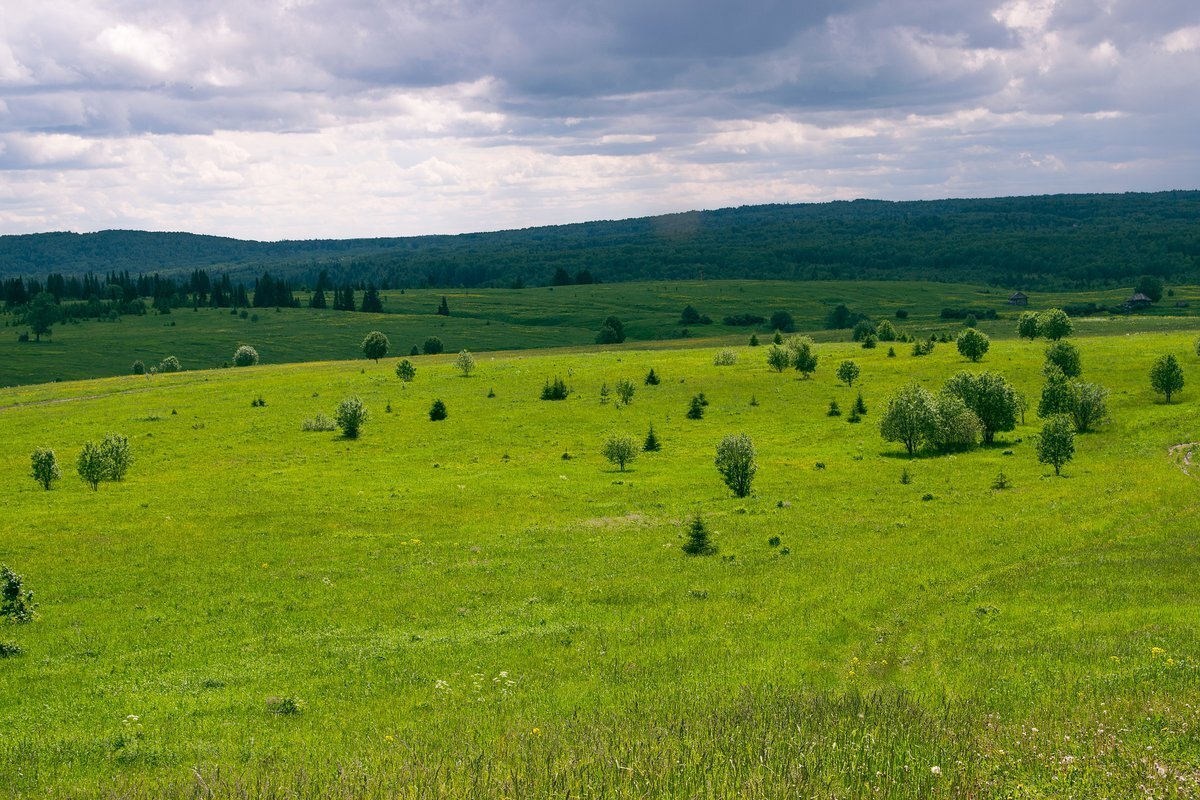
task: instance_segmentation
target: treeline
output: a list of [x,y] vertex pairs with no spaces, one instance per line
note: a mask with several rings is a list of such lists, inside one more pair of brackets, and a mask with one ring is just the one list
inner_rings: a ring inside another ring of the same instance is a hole
[[119,267],[134,273],[183,274],[194,269],[219,271],[246,282],[266,269],[284,279],[312,285],[322,269],[333,279],[328,286],[427,287],[501,287],[669,279],[900,279],[969,282],[1028,289],[1089,289],[1131,284],[1138,276],[1151,275],[1176,283],[1200,281],[1200,191],[1144,194],[1068,195],[986,199],[894,202],[864,200],[818,204],[752,206],[633,219],[451,236],[266,243],[179,234],[112,231],[86,235],[60,234],[0,237],[0,275],[84,274]]

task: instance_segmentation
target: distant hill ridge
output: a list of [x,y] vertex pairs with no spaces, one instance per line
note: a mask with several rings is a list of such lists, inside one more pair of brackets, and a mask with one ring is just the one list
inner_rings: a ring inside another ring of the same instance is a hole
[[605,282],[657,279],[905,279],[980,282],[1023,288],[1082,288],[1128,283],[1141,274],[1153,274],[1175,282],[1200,282],[1200,190],[1150,193],[1099,194],[921,201],[856,200],[816,204],[763,205],[472,234],[386,238],[261,242],[195,234],[112,230],[86,234],[58,233],[0,236],[0,276],[127,272],[173,274],[201,268],[245,279],[266,271],[302,282],[311,281],[322,268],[338,281],[373,282],[382,286],[500,286],[543,285],[585,273]]

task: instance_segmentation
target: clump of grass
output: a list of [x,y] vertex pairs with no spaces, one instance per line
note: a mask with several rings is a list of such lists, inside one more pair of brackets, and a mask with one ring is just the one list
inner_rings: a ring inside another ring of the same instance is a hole
[[17,657],[23,654],[24,651],[20,645],[14,641],[8,640],[0,640],[0,658],[6,658]]
[[266,403],[265,399],[260,395],[251,401],[251,407],[265,407]]
[[303,701],[296,697],[292,696],[281,697],[274,696],[266,698],[266,704],[268,711],[275,714],[282,715],[298,715],[303,709],[304,705]]

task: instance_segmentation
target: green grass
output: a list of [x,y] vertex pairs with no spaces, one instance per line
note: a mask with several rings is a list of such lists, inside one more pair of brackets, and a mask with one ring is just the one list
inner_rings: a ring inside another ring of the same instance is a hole
[[[1195,533],[1200,485],[1171,462],[1169,446],[1198,439],[1200,374],[1190,332],[1133,332],[1119,320],[1116,334],[1079,338],[1086,377],[1111,387],[1112,424],[1081,438],[1062,480],[1034,459],[1035,418],[974,453],[909,460],[879,437],[875,424],[889,394],[910,378],[935,386],[966,363],[946,344],[924,359],[822,343],[813,380],[768,371],[763,348],[740,347],[736,366],[713,367],[714,348],[482,354],[475,377],[458,377],[451,356],[417,358],[417,380],[405,386],[391,373],[395,360],[255,367],[0,390],[0,482],[6,493],[0,560],[22,571],[40,603],[37,623],[0,628],[25,654],[0,660],[0,789],[9,796],[380,797],[490,796],[745,797],[1196,797],[1200,690],[1200,554]],[[91,491],[72,472],[79,447],[113,429],[129,435],[137,459],[126,481]],[[711,463],[720,437],[744,430],[755,439],[761,465],[751,498],[732,498]],[[1043,343],[999,340],[979,367],[998,370],[1036,399]],[[301,421],[358,393],[374,415],[357,441],[300,430]],[[619,473],[598,454],[608,432],[643,437],[651,422],[664,447]],[[1180,356],[1190,381],[1176,404],[1157,403],[1147,384],[1150,361],[1165,351]],[[847,356],[861,364],[868,415],[859,426],[824,414],[831,398],[848,411],[857,392],[835,385],[832,366]],[[47,493],[25,474],[36,445],[56,448],[66,476]],[[713,529],[718,555],[687,558],[681,550],[688,521],[699,512]],[[599,404],[599,388],[627,377],[638,386],[630,407]],[[562,403],[537,400],[543,381],[560,374],[575,391]],[[702,421],[685,419],[689,399],[702,390],[711,402]],[[435,397],[446,401],[449,419],[431,424],[426,414]],[[640,383],[650,366],[663,378],[656,388]],[[1002,469],[1014,488],[989,488]]]
[[[395,355],[403,355],[433,334],[442,339],[447,350],[489,351],[591,345],[605,317],[613,313],[625,322],[631,346],[639,342],[678,341],[683,333],[679,315],[688,303],[713,319],[714,325],[692,327],[688,334],[703,341],[745,343],[756,330],[722,325],[724,317],[748,312],[768,318],[777,309],[792,312],[799,328],[827,341],[848,338],[849,331],[824,331],[823,326],[829,311],[841,302],[857,312],[893,319],[897,308],[911,313],[904,325],[915,332],[956,330],[960,324],[939,319],[943,307],[990,307],[1006,318],[983,326],[992,334],[1012,336],[1020,309],[1007,305],[1008,291],[979,286],[909,282],[854,282],[684,281],[502,290],[418,290],[385,292],[385,315],[296,309],[257,309],[255,322],[217,309],[179,310],[167,316],[124,317],[118,322],[91,321],[55,326],[52,337],[39,343],[19,343],[16,336],[22,329],[11,316],[5,317],[9,335],[0,336],[0,387],[128,374],[135,359],[152,367],[169,354],[178,357],[186,369],[210,369],[230,361],[239,344],[253,344],[266,364],[360,358],[359,346],[366,332],[379,329],[388,335]],[[1200,328],[1200,287],[1176,287],[1176,297],[1164,298],[1160,308],[1136,317],[1078,322],[1081,332]],[[1124,289],[1078,293],[1033,293],[1031,309],[1090,301],[1114,306],[1129,294]],[[435,315],[441,296],[447,296],[451,317]],[[1174,308],[1174,300],[1191,301],[1187,309]]]

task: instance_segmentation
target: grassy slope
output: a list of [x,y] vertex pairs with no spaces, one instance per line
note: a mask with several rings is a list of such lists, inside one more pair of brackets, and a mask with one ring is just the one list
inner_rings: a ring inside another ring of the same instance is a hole
[[[11,794],[241,792],[252,796],[617,795],[865,796],[873,785],[896,797],[951,796],[1126,796],[1148,784],[1158,796],[1195,796],[1198,751],[1197,484],[1168,461],[1167,446],[1199,438],[1194,334],[1159,332],[1080,339],[1087,374],[1113,388],[1111,426],[1079,439],[1078,459],[1058,481],[1033,458],[1034,418],[990,450],[910,462],[878,438],[875,419],[889,393],[910,377],[933,385],[964,364],[947,345],[923,359],[821,344],[821,368],[811,382],[768,372],[761,349],[742,348],[739,365],[714,368],[711,349],[486,355],[475,378],[456,377],[451,356],[419,359],[417,382],[402,387],[388,362],[275,366],[0,391],[0,484],[8,488],[0,559],[23,571],[42,604],[38,624],[1,630],[27,654],[0,662],[0,784]],[[127,481],[90,492],[69,469],[81,444],[114,428],[130,435],[138,459]],[[762,463],[753,498],[730,498],[712,467],[713,447],[725,432],[752,434]],[[299,430],[299,422],[353,392],[362,395],[375,415],[358,442]],[[1036,397],[1042,345],[998,341],[985,363]],[[610,430],[642,436],[652,421],[665,446],[619,475],[597,453]],[[833,384],[833,365],[845,356],[861,363],[870,414],[861,426],[823,415],[831,397],[848,409],[856,393]],[[1155,404],[1145,377],[1151,359],[1170,350],[1185,360],[1190,384],[1177,405]],[[56,447],[68,476],[49,494],[26,477],[28,452],[39,443]],[[699,511],[715,530],[721,555],[695,560],[679,553],[682,524]],[[625,376],[640,385],[631,407],[600,406],[597,389]],[[561,404],[536,400],[543,379],[560,373],[577,392]],[[306,707],[295,717],[268,713],[268,696],[298,696]],[[703,421],[684,419],[688,399],[703,390],[712,402]],[[434,425],[424,415],[435,396],[446,400],[451,418]],[[1015,482],[1008,492],[988,488],[1001,469]],[[657,388],[639,384],[652,365],[665,379]]]
[[[725,316],[751,312],[767,318],[776,310],[790,310],[800,327],[828,339],[844,337],[846,332],[821,332],[826,315],[837,303],[880,318],[891,318],[898,307],[910,311],[909,326],[923,331],[947,327],[938,316],[943,307],[989,306],[1012,318],[1020,311],[1006,304],[1008,293],[979,286],[907,282],[813,282],[698,281],[601,285],[513,290],[410,291],[385,293],[385,315],[295,309],[256,311],[257,323],[217,310],[180,310],[168,316],[124,317],[119,323],[91,322],[56,327],[52,339],[39,343],[17,343],[15,334],[0,337],[0,386],[127,374],[135,358],[151,366],[172,353],[189,369],[212,368],[228,361],[239,344],[251,343],[267,363],[357,358],[362,337],[373,328],[387,333],[397,354],[406,353],[430,335],[438,335],[448,350],[467,348],[476,351],[591,344],[605,316],[616,313],[626,324],[631,340],[665,340],[680,336],[679,313],[690,303],[716,323],[691,329],[693,336],[745,342],[752,331],[720,324]],[[1087,300],[1114,305],[1128,294],[1123,290],[1083,293],[1033,294],[1033,309]],[[1200,288],[1178,286],[1176,298],[1164,299],[1160,313],[1175,313],[1174,299],[1189,299],[1194,307],[1180,313],[1200,312]],[[452,313],[448,318],[434,314],[441,296],[446,296]],[[1012,320],[990,326],[993,333],[1011,334]],[[1166,317],[1155,322],[1168,327],[1176,324]]]

